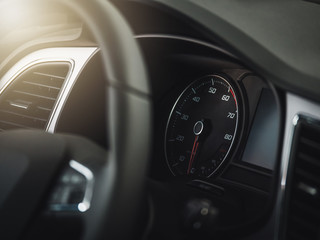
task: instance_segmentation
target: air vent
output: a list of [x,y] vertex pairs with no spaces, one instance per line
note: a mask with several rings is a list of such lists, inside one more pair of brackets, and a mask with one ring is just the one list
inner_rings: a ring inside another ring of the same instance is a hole
[[13,129],[24,128],[45,129],[65,79],[68,74],[70,68],[70,64],[66,62],[48,62],[35,65],[21,73],[3,92],[0,98],[0,131]]
[[300,239],[307,240],[320,239],[320,125],[310,120],[302,119],[299,122],[296,128],[295,133],[293,149],[291,160],[290,172],[288,180],[286,202],[287,206],[286,221],[286,239]]

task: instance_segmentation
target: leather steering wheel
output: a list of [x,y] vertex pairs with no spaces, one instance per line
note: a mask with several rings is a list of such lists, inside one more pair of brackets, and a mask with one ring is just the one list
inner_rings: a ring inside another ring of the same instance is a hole
[[48,213],[55,221],[59,221],[60,217],[70,219],[77,219],[77,222],[65,221],[66,225],[79,223],[81,234],[76,233],[80,239],[131,239],[134,231],[133,227],[137,217],[139,205],[143,194],[149,147],[151,136],[151,115],[150,92],[144,64],[139,48],[127,23],[114,6],[106,0],[27,0],[17,1],[9,0],[0,2],[0,7],[6,4],[27,4],[41,11],[41,7],[51,4],[68,9],[79,16],[91,31],[101,51],[105,69],[107,105],[107,129],[108,149],[103,149],[89,140],[75,136],[59,134],[51,134],[33,130],[8,131],[0,134],[0,188],[1,192],[0,203],[0,239],[49,238],[51,233],[46,236],[40,236],[41,229],[37,229],[36,219],[43,211],[47,211],[48,200],[57,187],[58,179],[73,166],[73,170],[78,169],[86,178],[83,185],[85,190],[90,187],[87,200],[75,209],[62,210]]

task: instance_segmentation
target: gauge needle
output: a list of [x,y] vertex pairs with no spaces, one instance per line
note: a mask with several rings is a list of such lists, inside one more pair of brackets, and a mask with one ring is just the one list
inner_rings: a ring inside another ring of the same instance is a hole
[[203,120],[196,122],[193,128],[193,132],[196,136],[194,142],[191,154],[187,171],[187,174],[189,174],[191,170],[194,161],[195,155],[196,155],[199,144],[199,137],[202,132],[204,127]]
[[191,154],[189,162],[189,165],[187,170],[187,174],[189,174],[194,160],[194,158],[196,154],[198,147],[199,144],[198,140],[199,136],[197,135],[195,138]]

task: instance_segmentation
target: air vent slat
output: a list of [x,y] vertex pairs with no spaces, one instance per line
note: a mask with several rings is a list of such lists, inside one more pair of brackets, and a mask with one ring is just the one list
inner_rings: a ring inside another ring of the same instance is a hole
[[42,86],[38,84],[27,84],[23,82],[23,83],[16,86],[16,91],[22,92],[26,92],[31,94],[44,96],[56,99],[60,91],[60,88],[42,85]]
[[[22,128],[28,129],[31,127],[27,127],[29,126],[19,124],[6,121],[0,120],[0,126],[5,126],[7,125],[9,129]],[[6,128],[5,128],[6,130],[8,129]]]
[[320,168],[320,161],[317,159],[307,154],[301,152],[298,154],[298,158],[302,160],[300,161],[304,161],[309,163],[309,164],[314,166],[315,167]]
[[35,65],[22,73],[11,83],[0,97],[0,129],[6,130],[18,128],[32,128],[45,129],[60,92],[70,68],[70,64],[65,62],[49,62]]
[[40,87],[44,87],[45,88],[57,90],[59,91],[61,89],[60,87],[56,87],[43,84],[33,82],[27,81],[23,81],[24,84],[28,84]]
[[308,147],[312,148],[312,150],[314,150],[319,151],[320,147],[320,143],[317,142],[310,139],[308,139],[305,137],[301,137],[301,140],[300,140],[302,144],[302,145],[306,145]]
[[315,121],[309,119],[301,118],[296,128],[294,140],[294,144],[292,147],[291,170],[291,174],[288,180],[287,190],[287,199],[286,226],[285,239],[296,239],[313,240],[320,238],[320,124],[315,124]]
[[46,122],[47,120],[48,119],[42,118],[40,118],[28,115],[16,113],[17,112],[12,112],[4,110],[1,110],[0,108],[0,114],[3,115],[1,114],[13,115],[23,118],[28,118],[34,120]]
[[39,106],[36,107],[40,110],[46,111],[49,112],[53,109],[51,109]]
[[[303,217],[304,216],[308,215],[311,219],[315,218],[319,220],[320,220],[319,212],[319,208],[318,210],[316,210],[310,206],[300,201],[294,200],[293,205],[297,210],[298,214],[295,215],[295,217],[299,216],[299,215]],[[309,223],[312,225],[313,223],[314,222]]]
[[19,94],[21,94],[31,96],[33,97],[45,99],[54,101],[56,100],[55,98],[42,95],[32,93],[28,92],[24,92],[19,90],[15,90],[12,92]]
[[53,78],[57,78],[62,80],[63,82],[65,79],[66,78],[61,76],[50,74],[48,74],[40,72],[34,72],[35,75],[46,76],[44,77]]
[[[35,118],[44,119],[48,119],[49,116],[51,112],[51,109],[39,106],[35,103],[31,105],[27,109],[16,107],[7,103],[3,103],[5,104],[0,104],[0,109],[4,111],[10,112],[14,112],[17,114],[25,115],[29,116],[33,116]],[[1,118],[1,113],[0,115],[0,120]]]
[[299,169],[297,169],[296,172],[296,174],[303,178],[311,181],[317,183],[315,184],[320,184],[320,178],[318,176],[314,175],[309,172],[305,170]]
[[45,85],[51,87],[61,88],[64,82],[64,79],[52,77],[50,77],[43,75],[37,75],[33,74],[24,79],[25,81],[32,82],[36,84],[40,84]]
[[31,107],[34,108],[39,106],[43,108],[50,109],[52,109],[55,102],[55,101],[50,99],[44,98],[39,98],[35,96],[23,94],[17,94],[13,92],[11,92],[10,96],[7,97],[7,98],[3,104],[0,103],[0,105],[7,105],[3,107],[7,107],[10,108],[14,106],[10,103],[22,102],[21,101],[29,102],[31,103]]
[[43,120],[43,119],[34,118],[27,116],[5,112],[1,112],[1,119],[6,122],[13,122],[16,124],[23,126],[29,126],[35,128],[35,127],[40,126],[45,127],[46,121],[46,119]]

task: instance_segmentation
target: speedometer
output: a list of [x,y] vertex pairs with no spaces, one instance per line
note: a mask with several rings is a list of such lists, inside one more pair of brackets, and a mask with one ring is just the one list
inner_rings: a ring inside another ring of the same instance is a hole
[[228,156],[233,146],[238,130],[239,113],[238,100],[236,93],[230,82],[224,76],[216,75],[211,75],[200,78],[189,85],[182,93],[176,102],[170,114],[167,126],[165,140],[165,150],[167,162],[171,172],[175,175],[184,175],[209,177],[218,169]]

